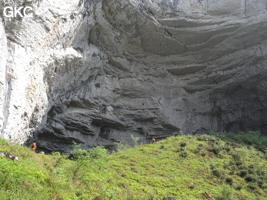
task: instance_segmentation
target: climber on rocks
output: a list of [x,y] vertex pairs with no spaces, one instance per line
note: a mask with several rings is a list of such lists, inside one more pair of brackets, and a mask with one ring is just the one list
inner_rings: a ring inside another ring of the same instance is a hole
[[32,145],[31,146],[32,149],[35,153],[37,149],[37,145],[36,141],[33,141]]

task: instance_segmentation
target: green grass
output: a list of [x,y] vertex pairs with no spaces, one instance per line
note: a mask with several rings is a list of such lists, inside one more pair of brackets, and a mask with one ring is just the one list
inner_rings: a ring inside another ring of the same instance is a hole
[[262,135],[258,132],[236,132],[238,133],[230,132],[211,132],[209,134],[220,138],[226,140],[246,145],[251,145],[263,152],[267,152],[267,137]]
[[267,154],[254,147],[254,137],[250,136],[253,142],[249,145],[242,142],[220,136],[200,135],[198,136],[182,136],[172,137],[153,144],[126,149],[114,154],[107,154],[105,150],[99,147],[88,152],[80,150],[74,152],[73,160],[69,160],[66,156],[62,156],[57,153],[50,155],[37,154],[25,147],[10,144],[2,140],[0,142],[0,151],[7,151],[19,156],[19,161],[17,162],[0,157],[0,200],[7,200],[104,200],[108,199],[121,200],[200,200],[204,199],[225,200],[267,200]]

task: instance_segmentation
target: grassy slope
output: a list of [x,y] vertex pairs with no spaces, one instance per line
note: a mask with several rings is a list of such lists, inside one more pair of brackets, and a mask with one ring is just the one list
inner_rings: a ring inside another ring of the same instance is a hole
[[66,200],[113,199],[118,200],[134,199],[138,200],[145,199],[166,199],[188,200],[214,199],[219,200],[267,200],[267,154],[257,150],[253,147],[238,144],[212,136],[202,136],[181,136],[169,138],[154,144],[127,149],[111,155],[106,155],[102,149],[96,149],[93,155],[73,161],[59,155],[46,155],[36,154],[24,147],[9,144],[1,139],[0,144],[0,151],[7,151],[19,156],[20,161],[16,162],[0,157],[0,200],[7,200]]

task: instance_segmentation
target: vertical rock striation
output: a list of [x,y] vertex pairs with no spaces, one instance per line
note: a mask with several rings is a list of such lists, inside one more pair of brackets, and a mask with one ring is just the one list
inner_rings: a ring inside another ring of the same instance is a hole
[[6,90],[5,92],[6,84],[6,66],[7,48],[7,42],[4,28],[2,20],[0,22],[0,50],[1,54],[0,61],[0,131],[2,132],[4,125],[6,117],[5,116],[5,104]]

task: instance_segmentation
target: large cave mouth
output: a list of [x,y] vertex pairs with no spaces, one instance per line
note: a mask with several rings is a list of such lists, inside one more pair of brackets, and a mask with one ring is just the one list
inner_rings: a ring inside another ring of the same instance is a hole
[[[80,57],[75,56],[67,61],[67,66],[55,73],[55,80],[51,90],[52,106],[46,116],[40,129],[35,133],[41,148],[47,151],[57,151],[70,152],[74,144],[79,144],[85,148],[90,148],[98,145],[102,145],[112,149],[120,143],[133,145],[147,143],[154,137],[158,139],[180,134],[193,134],[206,133],[210,131],[259,131],[266,133],[266,102],[267,50],[267,23],[266,10],[262,8],[264,1],[250,2],[245,4],[242,0],[218,2],[214,1],[195,1],[190,4],[186,1],[128,1],[110,0],[96,3],[93,8],[93,24],[84,23],[80,26],[73,41],[72,46],[77,51],[82,52]],[[59,63],[66,63],[64,56]]]
[[214,107],[213,111],[216,113],[219,123],[219,130],[224,131],[230,132],[247,131],[258,131],[264,134],[267,134],[267,125],[266,121],[267,109],[266,104],[267,96],[265,91],[266,81],[266,74],[262,74],[262,75],[255,77],[255,79],[246,80],[246,81],[228,88],[225,90],[213,95],[212,101],[214,102]]
[[[119,0],[73,1],[69,0],[62,10],[58,1],[44,2],[40,1],[40,7],[44,12],[35,19],[22,21],[20,33],[13,38],[16,42],[9,51],[16,55],[15,60],[27,58],[30,64],[22,63],[22,69],[26,71],[43,71],[40,77],[33,72],[29,79],[43,84],[35,90],[41,93],[42,103],[34,93],[29,105],[25,102],[30,118],[30,124],[40,148],[46,151],[70,152],[76,143],[87,149],[99,145],[111,148],[120,143],[132,145],[147,143],[154,137],[158,139],[180,134],[197,134],[212,131],[243,131],[256,130],[266,134],[267,128],[265,120],[267,113],[266,107],[267,45],[267,13],[265,0],[250,1],[240,0],[209,1],[205,0],[153,0],[149,1],[135,0]],[[30,109],[35,103],[44,105],[41,123],[36,123],[41,116],[33,114],[35,109]],[[11,101],[17,97],[13,92],[27,81],[25,77],[12,84]],[[8,111],[15,120],[21,115]],[[10,120],[9,130],[18,129]],[[16,111],[23,115],[25,111],[19,107]],[[31,48],[31,55],[23,47]],[[28,122],[24,116],[23,126]],[[41,34],[34,35],[36,31]]]

